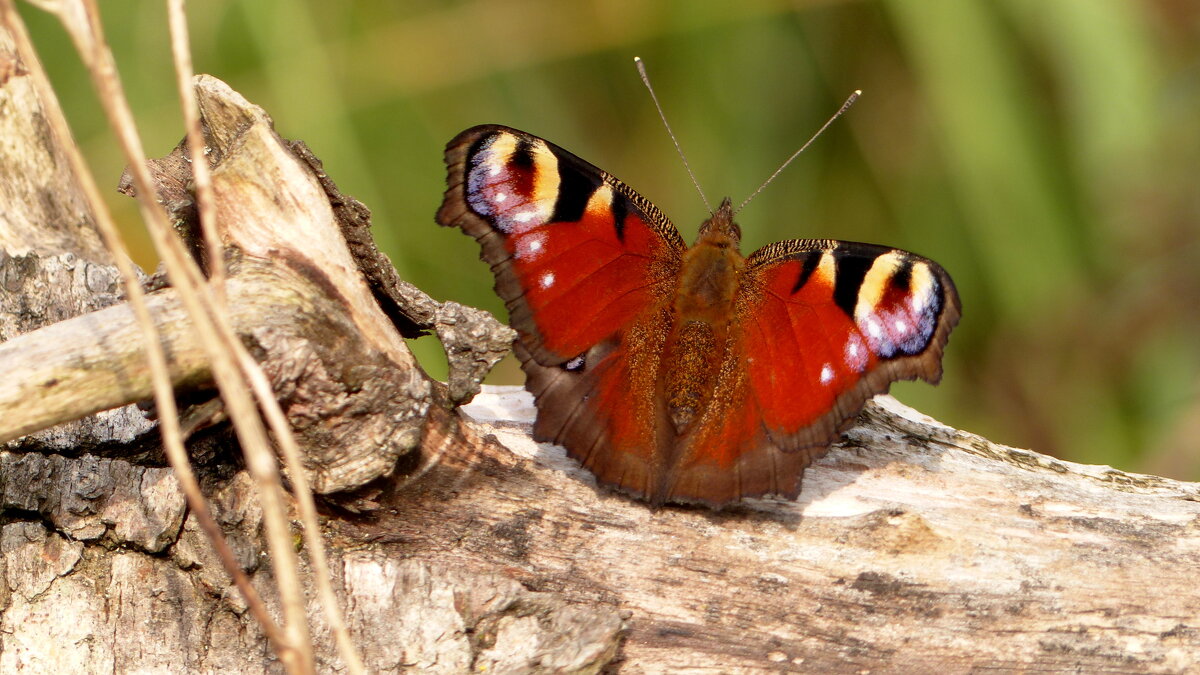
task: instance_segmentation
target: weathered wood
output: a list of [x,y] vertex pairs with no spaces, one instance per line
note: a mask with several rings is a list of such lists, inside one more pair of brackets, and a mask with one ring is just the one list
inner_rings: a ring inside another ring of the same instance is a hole
[[[471,429],[478,443],[430,443],[424,469],[394,490],[373,518],[333,517],[327,523],[353,632],[372,668],[453,673],[498,653],[527,664],[533,644],[512,631],[541,626],[540,644],[569,645],[564,653],[604,656],[620,642],[620,672],[856,672],[971,671],[1186,672],[1197,665],[1195,572],[1200,554],[1198,486],[1068,463],[1008,448],[933,423],[885,398],[876,403],[841,444],[811,469],[799,503],[758,500],[725,512],[678,508],[654,509],[598,489],[559,449],[532,443],[526,434],[531,401],[523,394],[506,393],[507,404],[488,393],[467,410],[483,419],[490,404],[506,417]],[[148,607],[171,607],[202,591],[214,594],[193,610],[212,619],[228,616],[221,639],[254,640],[256,632],[218,598],[224,583],[204,559],[205,546],[186,525],[172,550],[174,590],[144,597]],[[36,605],[39,611],[59,611],[91,571],[83,567],[53,580]],[[189,669],[218,664],[254,673],[265,665],[219,649],[204,659],[181,644]],[[32,644],[46,623],[13,623],[8,644]],[[479,598],[500,598],[484,618],[469,607]],[[50,537],[38,554],[58,560],[63,544]],[[580,634],[576,610],[605,638]],[[91,600],[82,610],[88,618],[112,605]],[[129,663],[128,645],[108,645],[110,651]],[[94,580],[86,583],[96,596],[111,588]],[[31,617],[34,610],[18,602],[14,616]],[[545,672],[526,666],[512,672]]]
[[[284,400],[299,391],[315,427],[362,413],[422,420],[420,454],[404,476],[377,479],[352,507],[329,506],[324,523],[334,575],[354,638],[372,672],[741,673],[814,672],[1052,672],[1177,673],[1200,669],[1194,570],[1200,565],[1200,486],[1054,460],[945,427],[884,397],[871,404],[844,439],[810,469],[798,502],[755,500],[724,511],[671,507],[654,509],[601,489],[557,448],[529,440],[530,398],[513,390],[489,391],[466,408],[469,419],[436,404],[415,415],[409,396],[368,396],[359,407],[321,406],[351,392],[304,385],[312,371],[365,354],[398,375],[389,387],[424,377],[400,351],[400,330],[459,330],[485,354],[504,338],[403,286],[371,251],[363,211],[339,195],[314,161],[269,133],[269,120],[215,81],[201,80],[217,177],[224,171],[226,237],[239,248],[230,285],[230,313],[263,357]],[[220,671],[269,672],[280,669],[221,571],[165,468],[146,464],[148,455],[125,453],[130,430],[110,429],[113,436],[82,451],[22,440],[0,455],[0,672]],[[86,243],[73,253],[34,246],[0,260],[8,294],[0,310],[7,350],[36,334],[34,327],[89,311],[59,329],[65,354],[90,348],[124,374],[121,387],[139,380],[136,350],[103,331],[124,322],[110,279],[81,255]],[[259,587],[270,587],[251,482],[227,453],[216,452],[202,468],[206,491],[239,559]],[[336,462],[348,443],[370,448],[382,428],[368,424],[334,440],[312,442],[314,465]],[[190,198],[177,169],[161,168],[160,197],[185,215]],[[321,670],[340,667],[319,611],[310,610]],[[60,290],[67,309],[26,312],[49,287]],[[187,329],[181,318],[167,338],[182,373]],[[322,255],[346,242],[305,228],[339,226],[353,253]],[[37,356],[50,365],[62,356],[49,344]],[[155,298],[159,311],[170,311],[170,291]],[[258,305],[241,284],[266,294]],[[356,380],[369,389],[373,371]],[[469,377],[454,391],[469,394]],[[345,342],[321,341],[335,331]]]
[[[94,228],[95,218],[60,147],[52,139],[43,106],[28,75],[30,70],[17,56],[11,36],[0,27],[0,247],[0,340],[7,340],[32,329],[115,304],[121,300],[119,280]],[[134,439],[151,427],[133,406],[74,421],[22,438],[21,446],[37,446],[75,454],[102,446],[112,449],[122,444],[130,454],[145,450],[134,447]]]
[[60,148],[51,140],[42,105],[29,78],[27,67],[17,56],[12,37],[0,27],[0,140],[0,224],[0,249],[11,255],[19,255],[33,251],[48,255],[67,253],[98,263],[109,263],[112,259],[102,245],[94,227],[94,217]]
[[[456,376],[450,394],[461,399],[477,390],[479,378],[504,354],[513,333],[484,313],[452,303],[440,304],[395,279],[384,279],[369,291],[342,233],[355,230],[356,250],[366,262],[369,250],[380,256],[364,230],[370,223],[319,169],[319,163],[305,148],[301,158],[273,132],[268,116],[217,80],[201,76],[196,83],[211,146],[213,185],[223,240],[238,253],[229,263],[230,320],[243,340],[257,350],[306,452],[314,490],[323,494],[353,490],[392,472],[398,459],[418,445],[432,399],[432,385],[417,366],[393,324],[374,299],[380,293],[408,302],[407,327],[436,330],[453,349]],[[0,441],[6,441],[57,423],[151,397],[150,379],[133,314],[122,305],[55,324],[0,345],[0,368],[10,376],[0,382]],[[174,385],[187,391],[211,382],[204,349],[182,308],[168,288],[150,299],[170,359]],[[0,293],[0,308],[14,313],[10,323],[28,314],[24,293],[65,263],[10,256],[1,261],[8,282]],[[186,187],[188,166],[176,153],[155,163],[161,201],[171,206],[181,223],[194,213]],[[115,292],[115,273],[90,264],[84,278],[105,280],[104,288],[78,289]]]
[[[326,296],[323,285],[286,267],[245,258],[232,265],[228,286],[230,319],[239,335],[257,351],[306,451],[315,491],[325,493],[356,488],[391,472],[397,460],[418,444],[429,401],[428,386],[416,368],[398,369],[365,342],[340,303]],[[0,370],[9,376],[0,381],[0,440],[9,440],[54,423],[150,398],[151,382],[138,327],[128,306],[118,305],[60,322],[0,344]],[[185,391],[212,385],[204,348],[174,292],[168,289],[149,297],[149,306],[168,352],[174,385]]]
[[1006,446],[940,424],[886,397],[877,397],[833,451],[810,468],[798,503],[757,500],[723,512],[677,508],[654,510],[602,490],[557,447],[532,443],[528,435],[533,410],[528,395],[518,391],[478,400],[465,410],[485,424],[475,431],[495,438],[461,455],[452,445],[429,474],[393,502],[371,533],[399,532],[406,555],[437,558],[448,565],[503,566],[528,587],[557,591],[574,600],[612,606],[628,613],[622,672],[1187,672],[1200,667],[1200,596],[1194,588],[1200,557],[1200,485],[1062,461]]
[[[74,253],[38,253],[33,251],[13,256],[0,249],[0,341],[0,353],[7,349],[7,342],[28,331],[112,306],[121,300],[120,282],[114,267],[85,260]],[[31,449],[75,455],[99,451],[115,456],[161,456],[156,440],[143,437],[154,427],[142,412],[134,406],[95,405],[87,397],[64,391],[66,398],[73,399],[89,412],[102,411],[94,415],[54,413],[49,406],[31,406],[27,414],[18,414],[12,408],[0,414],[0,427],[22,427],[27,435],[5,446],[12,450]],[[0,381],[0,397],[9,396],[12,404],[24,407],[27,403],[22,390],[37,389],[51,379],[49,373],[21,375],[17,372],[0,370],[9,374]],[[12,364],[18,369],[47,365],[38,355],[48,352],[57,355],[57,345],[51,340],[38,340],[31,350]],[[87,327],[70,337],[87,341],[94,325],[85,319],[76,325]],[[7,440],[21,434],[14,432],[0,435]]]

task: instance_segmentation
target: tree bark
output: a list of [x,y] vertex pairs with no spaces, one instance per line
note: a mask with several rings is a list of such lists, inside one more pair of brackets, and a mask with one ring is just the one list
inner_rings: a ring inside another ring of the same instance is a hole
[[[648,506],[602,490],[558,448],[531,442],[532,401],[515,388],[490,390],[456,412],[512,336],[472,309],[437,303],[401,281],[370,241],[365,207],[340,194],[307,149],[275,137],[266,115],[216,80],[197,79],[230,264],[229,313],[240,335],[262,360],[302,442],[314,484],[326,498],[323,524],[334,576],[355,642],[371,672],[701,673],[1007,671],[1174,673],[1200,669],[1195,569],[1200,569],[1200,485],[1059,461],[946,427],[886,397],[878,397],[829,454],[809,469],[799,501],[752,500],[724,511]],[[158,452],[155,425],[134,405],[150,393],[118,284],[60,161],[51,172],[0,173],[0,369],[0,436],[9,440],[0,459],[0,672],[275,671],[280,668],[212,553]],[[177,387],[199,405],[189,412],[190,446],[215,512],[244,568],[273,604],[254,490],[208,397],[207,368],[168,287],[152,297]],[[0,124],[9,125],[0,168],[55,150],[23,85],[22,66],[0,36]],[[422,330],[437,332],[454,358],[451,384],[429,382],[398,339]],[[176,156],[156,162],[160,199],[185,223],[191,210],[187,165]],[[309,608],[321,671],[342,668],[320,611]]]

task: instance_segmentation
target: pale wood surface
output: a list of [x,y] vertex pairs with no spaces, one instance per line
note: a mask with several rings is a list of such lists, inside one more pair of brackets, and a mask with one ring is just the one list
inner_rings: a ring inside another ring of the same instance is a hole
[[94,217],[84,197],[78,190],[75,176],[57,144],[48,141],[50,133],[42,105],[28,76],[29,68],[17,58],[12,37],[0,27],[0,140],[0,224],[0,249],[13,256],[35,251],[46,254],[71,253],[95,262],[112,262],[94,228]]
[[[505,465],[504,479],[480,487],[474,469],[444,478],[431,494],[463,488],[433,515],[427,502],[400,515],[434,555],[459,538],[489,535],[490,545],[459,544],[457,550],[509,565],[526,584],[559,589],[580,600],[607,602],[630,614],[623,672],[672,672],[689,667],[705,672],[793,670],[800,672],[960,672],[983,671],[1186,672],[1197,667],[1197,570],[1200,563],[1200,485],[1070,463],[1004,446],[941,425],[887,397],[878,397],[839,445],[810,469],[797,503],[758,500],[725,512],[672,508],[656,510],[600,490],[559,448],[531,443],[527,435],[532,407],[526,394],[511,393],[476,400],[466,411],[487,423],[476,432],[493,434],[504,447],[489,444],[466,462],[471,466]],[[413,525],[451,519],[474,524],[447,534]]]

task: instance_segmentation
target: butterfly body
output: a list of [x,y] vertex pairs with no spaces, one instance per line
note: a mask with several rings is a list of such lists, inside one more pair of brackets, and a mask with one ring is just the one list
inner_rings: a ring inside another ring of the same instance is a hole
[[728,199],[710,222],[717,221],[717,226],[703,228],[697,242],[682,255],[678,283],[674,293],[673,310],[667,322],[673,331],[666,342],[665,367],[660,373],[659,389],[666,403],[670,422],[676,435],[684,435],[712,397],[716,373],[725,356],[731,322],[734,318],[736,297],[745,261],[738,249],[738,237],[731,230],[732,222]]
[[804,468],[823,453],[869,398],[897,379],[939,380],[941,351],[959,315],[959,300],[948,275],[932,261],[888,247],[827,240],[796,240],[773,243],[745,257],[739,252],[740,232],[727,199],[701,227],[695,246],[685,247],[676,229],[657,208],[619,180],[540,138],[495,125],[467,129],[447,146],[448,190],[437,221],[460,228],[477,239],[519,336],[514,346],[539,409],[534,438],[561,444],[604,484],[653,502],[700,502],[714,507],[761,494],[797,497]]

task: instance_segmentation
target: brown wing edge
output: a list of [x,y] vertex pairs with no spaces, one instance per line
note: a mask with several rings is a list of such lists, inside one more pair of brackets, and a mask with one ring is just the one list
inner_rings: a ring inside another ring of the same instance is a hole
[[[650,498],[653,492],[655,468],[650,462],[641,459],[629,452],[612,449],[606,423],[588,403],[588,394],[595,388],[597,375],[591,372],[573,373],[559,366],[546,366],[538,362],[522,342],[514,343],[514,350],[526,375],[526,389],[534,395],[538,413],[533,429],[533,440],[563,446],[568,455],[594,475],[598,484],[640,499]],[[598,363],[616,347],[616,339],[611,339],[587,351],[586,360]]]
[[731,470],[722,470],[710,465],[692,467],[670,478],[650,501],[700,505],[717,510],[733,506],[742,500],[754,498],[776,498],[794,501],[799,497],[805,469],[816,459],[823,455],[828,448],[807,448],[799,451],[785,452],[764,435],[763,442],[756,449],[741,456]]

